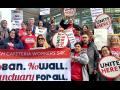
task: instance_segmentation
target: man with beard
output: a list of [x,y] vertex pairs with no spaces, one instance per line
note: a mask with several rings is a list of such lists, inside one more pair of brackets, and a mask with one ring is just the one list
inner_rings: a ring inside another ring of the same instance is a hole
[[[42,15],[39,15],[39,20],[41,20],[45,26],[46,28],[47,26],[47,32],[49,32],[51,28],[51,25],[55,25],[55,30],[58,30],[59,28],[60,27],[56,24],[55,23],[55,17],[51,17],[50,20],[50,22],[46,22],[43,20],[42,19]],[[41,10],[40,11],[41,13]]]
[[89,62],[87,66],[86,67],[87,70],[89,75],[89,81],[96,81],[96,77],[97,73],[98,63],[100,59],[99,57],[99,53],[98,53],[96,45],[92,42],[89,41],[89,35],[85,33],[82,35],[82,43],[81,41],[82,45],[81,44],[82,48],[82,52],[84,53],[87,53],[89,60]]

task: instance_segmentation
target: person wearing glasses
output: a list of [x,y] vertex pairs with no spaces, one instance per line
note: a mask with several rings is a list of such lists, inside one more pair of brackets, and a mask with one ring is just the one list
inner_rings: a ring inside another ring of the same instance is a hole
[[89,75],[89,81],[96,81],[96,75],[97,77],[96,73],[97,74],[98,63],[100,59],[99,56],[99,51],[98,53],[96,45],[92,42],[89,41],[89,35],[86,33],[85,32],[82,36],[82,43],[81,41],[82,45],[81,43],[82,48],[82,52],[85,53],[87,53],[89,60],[89,62],[86,67]]
[[18,34],[18,31],[14,29],[13,28],[10,32],[10,34],[8,38],[4,38],[2,41],[8,44],[11,51],[12,50],[24,49],[23,45]]
[[[116,78],[107,78],[102,75],[99,70],[97,70],[98,74],[97,72],[97,81],[120,81],[120,76]],[[103,46],[101,49],[102,55],[101,53],[101,58],[102,58],[108,55],[112,55],[112,54],[109,47],[107,46]]]
[[34,47],[34,45],[35,41],[36,43],[36,36],[34,35],[32,35],[32,28],[28,26],[26,29],[26,31],[27,35],[22,37],[21,40],[24,46],[24,49],[31,50],[29,49]]
[[45,35],[38,35],[37,39],[34,45],[34,48],[40,47],[44,47],[47,48],[45,49],[50,48],[50,46],[47,42],[44,36]]
[[112,37],[111,35],[110,41],[108,46],[110,47],[110,50],[112,54],[113,55],[118,59],[120,59],[120,41],[118,36],[117,35],[113,35]]
[[89,36],[89,40],[92,42],[94,42],[95,38],[95,36],[93,34],[93,30],[92,29],[88,29],[87,32]]

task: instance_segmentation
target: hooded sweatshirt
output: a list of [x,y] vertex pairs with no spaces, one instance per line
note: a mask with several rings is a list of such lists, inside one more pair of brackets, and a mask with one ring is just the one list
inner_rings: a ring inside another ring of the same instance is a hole
[[3,23],[4,21],[8,22],[6,20],[2,20],[1,23],[0,32],[1,30],[1,40],[4,38],[8,38],[9,34],[8,33],[7,27],[5,27],[4,28]]

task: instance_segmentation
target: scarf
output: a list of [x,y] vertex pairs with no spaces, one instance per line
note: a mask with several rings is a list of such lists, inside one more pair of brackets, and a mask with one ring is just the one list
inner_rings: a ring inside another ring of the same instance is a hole
[[4,38],[8,38],[8,34],[7,27],[5,27],[4,28],[3,23],[4,21],[8,22],[6,20],[2,20],[1,23],[1,29],[0,27],[1,35],[1,40]]

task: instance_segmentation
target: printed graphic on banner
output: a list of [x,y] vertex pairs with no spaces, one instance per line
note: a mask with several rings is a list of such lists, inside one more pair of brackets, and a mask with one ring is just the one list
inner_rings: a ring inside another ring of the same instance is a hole
[[98,64],[98,68],[101,74],[107,78],[118,78],[116,77],[120,76],[120,60],[116,59],[114,56],[110,55],[110,56],[103,57],[99,62]]
[[50,14],[50,8],[40,8],[41,12],[40,11],[40,15],[45,15]]
[[119,58],[119,51],[111,51],[112,55],[114,56],[118,56]]
[[72,29],[66,29],[65,32],[67,35],[71,44],[71,49],[74,49],[74,45],[76,42],[75,36],[74,35]]
[[95,20],[95,25],[97,29],[108,29],[111,25],[111,21],[112,23],[111,18],[108,14],[103,14],[105,13],[98,15]]
[[93,22],[95,22],[96,17],[99,15],[103,13],[103,8],[90,8],[91,12],[91,14]]
[[26,38],[25,41],[25,43],[35,43],[35,40],[32,38]]
[[11,10],[11,18],[13,21],[11,24],[11,28],[14,29],[21,29],[21,24],[23,21],[23,11],[13,10]]
[[99,49],[100,51],[103,46],[107,46],[107,29],[94,29],[94,34],[95,38],[94,42],[97,47],[98,51]]
[[58,32],[55,34],[54,35],[52,38],[52,45],[53,43],[54,47],[57,47],[62,48],[67,46],[68,44],[69,39],[68,38],[67,34],[62,32]]
[[36,37],[41,34],[44,35],[45,39],[46,38],[47,32],[47,28],[41,27],[36,26],[36,31],[35,35]]
[[66,17],[73,17],[76,13],[76,8],[64,8],[63,10],[65,16],[66,14]]
[[0,81],[71,81],[71,72],[70,55],[70,49],[66,48],[62,48],[64,49],[50,49],[30,50],[28,53],[28,50],[13,50],[11,53],[11,50],[0,50],[0,73]]

